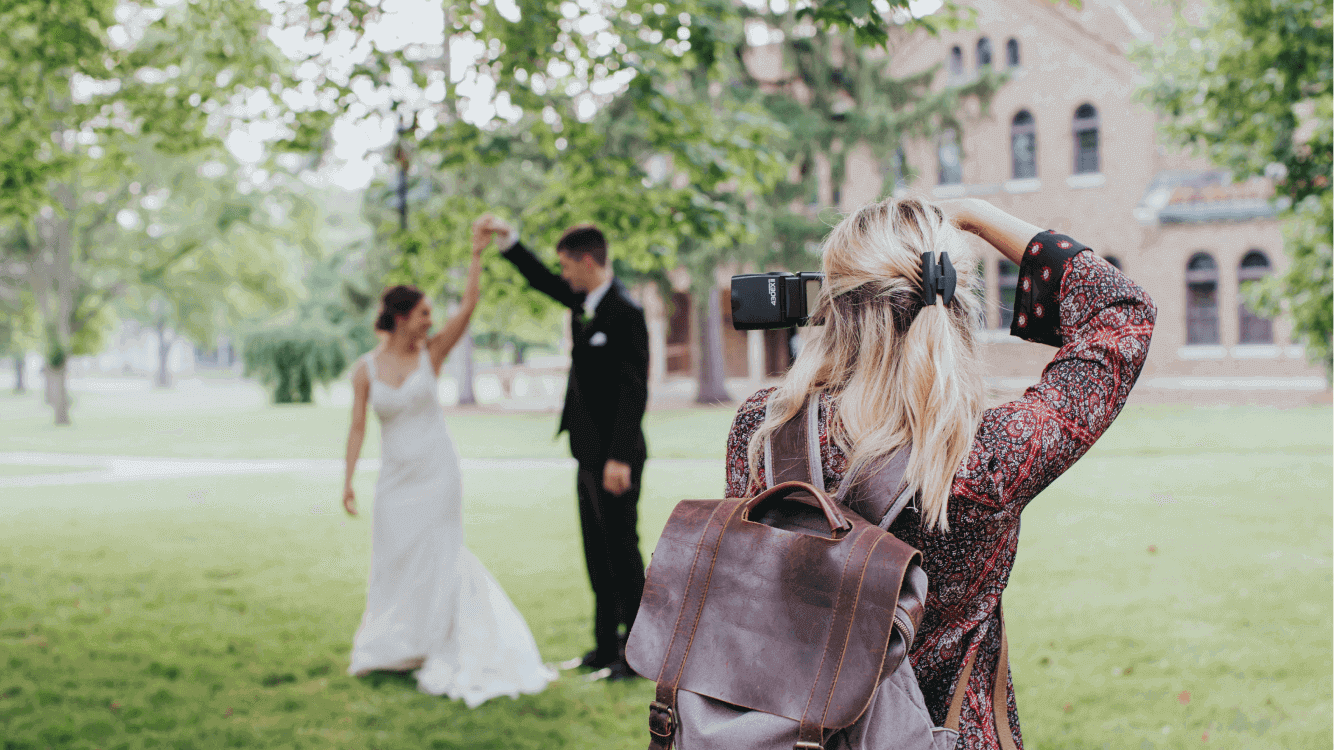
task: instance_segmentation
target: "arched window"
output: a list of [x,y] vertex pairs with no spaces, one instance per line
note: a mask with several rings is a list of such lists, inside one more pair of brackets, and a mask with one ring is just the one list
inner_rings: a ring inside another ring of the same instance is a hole
[[960,151],[956,132],[952,129],[947,129],[941,132],[938,149],[938,168],[939,184],[944,185],[957,184],[961,182],[961,164]]
[[1014,179],[1025,179],[1037,177],[1036,162],[1036,128],[1034,118],[1027,110],[1021,110],[1012,120],[1011,140],[1012,152],[1012,173]]
[[1076,110],[1073,122],[1074,152],[1074,174],[1096,173],[1100,171],[1099,158],[1098,117],[1096,109],[1092,105],[1085,103]]
[[1220,344],[1218,306],[1218,267],[1212,256],[1203,251],[1190,256],[1186,272],[1187,298],[1187,345],[1215,345]]
[[954,77],[962,76],[964,68],[963,55],[961,48],[956,45],[951,48],[949,60],[949,74]]
[[1108,256],[1104,256],[1104,260],[1118,270],[1123,270],[1122,264],[1118,257],[1110,255],[1106,255]]
[[992,49],[990,41],[987,37],[983,37],[977,41],[976,49],[977,67],[980,72],[983,67],[990,67],[992,64]]
[[[1258,315],[1248,308],[1244,296],[1239,305],[1240,344],[1273,344],[1273,330],[1272,321]],[[1243,291],[1255,281],[1267,275],[1270,270],[1270,264],[1266,255],[1258,250],[1252,250],[1243,257],[1238,272],[1239,286]]]
[[1010,38],[1006,44],[1006,59],[1008,68],[1017,68],[1020,64],[1020,59],[1019,44],[1016,38]]
[[1009,330],[1013,318],[1015,301],[1019,277],[1019,266],[1008,260],[1000,260],[998,268],[999,306],[1000,328]]

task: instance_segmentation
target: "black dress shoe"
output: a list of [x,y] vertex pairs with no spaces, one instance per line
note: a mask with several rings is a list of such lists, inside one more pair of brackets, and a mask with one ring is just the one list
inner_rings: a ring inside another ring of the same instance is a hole
[[622,659],[611,664],[608,668],[610,673],[606,679],[614,681],[627,680],[641,678],[643,677],[638,674],[629,666],[627,662]]
[[595,650],[591,650],[584,655],[580,662],[580,667],[595,670],[610,666],[618,660],[616,656],[609,657],[601,655]]

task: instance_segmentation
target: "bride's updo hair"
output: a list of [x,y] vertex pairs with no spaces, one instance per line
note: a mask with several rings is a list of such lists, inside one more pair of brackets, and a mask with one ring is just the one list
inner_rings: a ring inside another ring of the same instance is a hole
[[406,285],[397,285],[386,290],[382,295],[380,310],[375,323],[375,330],[390,333],[394,331],[396,326],[395,316],[406,315],[410,313],[423,298],[423,293],[414,286]]
[[[812,324],[800,353],[769,401],[769,414],[749,445],[752,479],[757,481],[757,459],[766,437],[795,414],[811,394],[823,392],[834,398],[837,418],[830,425],[830,438],[848,456],[849,466],[874,465],[908,444],[913,447],[904,480],[921,495],[921,518],[925,527],[948,531],[948,501],[953,477],[968,455],[983,409],[985,396],[975,337],[981,323],[979,259],[957,228],[932,204],[915,198],[870,203],[842,219],[822,244],[824,282],[812,309]],[[957,290],[949,305],[923,306],[920,289],[922,252],[947,252],[957,273]]]

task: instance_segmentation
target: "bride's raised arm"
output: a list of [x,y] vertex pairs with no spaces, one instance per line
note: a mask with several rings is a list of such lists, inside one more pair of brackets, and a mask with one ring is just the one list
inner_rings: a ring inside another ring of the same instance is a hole
[[494,233],[489,229],[474,224],[472,235],[472,255],[464,293],[459,307],[453,315],[446,320],[439,332],[427,339],[427,348],[434,373],[438,375],[444,360],[463,335],[479,300],[480,290],[481,255],[483,250],[490,242]]

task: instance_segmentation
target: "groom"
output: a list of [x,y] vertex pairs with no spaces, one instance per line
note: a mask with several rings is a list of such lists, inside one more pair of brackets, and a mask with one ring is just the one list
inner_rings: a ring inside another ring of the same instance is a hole
[[642,472],[647,454],[641,423],[647,403],[648,337],[644,314],[611,272],[606,239],[600,230],[588,224],[567,229],[555,246],[561,270],[557,276],[519,242],[517,232],[507,223],[489,214],[478,220],[478,227],[495,232],[502,255],[516,267],[532,287],[570,308],[573,337],[572,360],[558,434],[568,430],[571,453],[578,463],[577,492],[586,563],[595,600],[594,629],[596,648],[585,655],[580,665],[593,669],[610,668],[610,678],[621,679],[635,676],[624,660],[624,644],[637,612],[645,580],[637,533],[637,510]]

